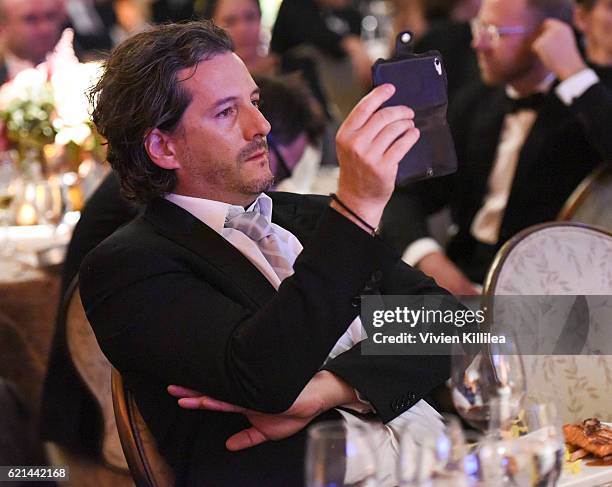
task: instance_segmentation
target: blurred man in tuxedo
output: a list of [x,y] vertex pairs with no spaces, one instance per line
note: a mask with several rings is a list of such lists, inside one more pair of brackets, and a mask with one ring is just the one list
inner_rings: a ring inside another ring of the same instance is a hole
[[51,52],[59,40],[66,17],[61,0],[0,0],[0,43],[2,50],[0,64],[0,84],[15,77],[19,72],[37,65],[44,61],[47,54]]
[[[393,188],[398,162],[419,137],[408,107],[379,108],[395,91],[389,84],[376,88],[359,103],[338,132],[337,145],[341,170],[336,201],[284,193],[265,194],[272,182],[266,138],[271,126],[259,111],[259,90],[224,32],[206,21],[186,24],[160,26],[126,40],[112,52],[101,80],[93,91],[95,124],[109,143],[109,161],[119,176],[123,194],[146,204],[145,212],[89,252],[80,269],[81,299],[101,347],[132,390],[146,420],[182,486],[298,486],[303,484],[304,427],[314,420],[341,416],[350,424],[362,421],[354,414],[334,410],[338,406],[373,415],[383,462],[392,462],[396,451],[386,423],[400,416],[429,430],[441,426],[437,412],[422,399],[448,377],[448,357],[364,356],[355,338],[360,331],[358,295],[365,293],[444,295],[440,305],[453,310],[458,305],[426,276],[404,264],[374,232]],[[241,408],[239,414],[180,409],[166,390],[170,384],[180,384]],[[393,485],[394,466],[386,465],[386,485]]]
[[[438,284],[456,294],[473,294],[479,292],[474,283],[482,283],[492,259],[501,245],[520,230],[534,224],[554,219],[565,201],[581,180],[600,162],[609,160],[612,154],[612,140],[607,134],[612,122],[612,95],[581,58],[570,24],[571,4],[564,0],[485,0],[473,25],[473,46],[476,51],[481,75],[485,84],[467,88],[459,95],[449,114],[459,162],[458,172],[452,176],[414,184],[396,191],[383,217],[383,234],[403,253],[403,259],[436,279]],[[445,206],[450,206],[453,221],[451,239],[445,250],[429,237],[425,218]]]

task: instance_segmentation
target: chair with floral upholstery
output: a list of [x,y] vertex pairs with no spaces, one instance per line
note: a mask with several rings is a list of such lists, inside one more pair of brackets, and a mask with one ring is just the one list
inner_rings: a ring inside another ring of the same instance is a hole
[[574,221],[596,226],[612,231],[612,169],[607,165],[601,165],[588,176],[583,181],[570,196],[560,212],[557,219],[563,221]]
[[[484,292],[485,300],[501,295],[540,296],[583,296],[592,302],[602,297],[612,296],[612,234],[600,229],[576,223],[554,222],[534,226],[522,231],[504,245],[497,255],[486,278]],[[612,355],[523,355],[529,391],[555,397],[561,405],[560,410],[563,422],[573,422],[594,416],[606,421],[612,421]],[[606,304],[598,307],[591,306],[588,312],[585,325],[591,330],[609,329],[610,307]],[[494,319],[499,319],[498,308],[499,299],[495,301]]]
[[80,297],[77,277],[68,286],[60,311],[60,319],[65,321],[66,339],[71,360],[79,376],[96,402],[101,416],[102,432],[98,458],[92,458],[75,450],[53,442],[47,442],[46,449],[50,462],[54,465],[68,465],[70,469],[69,486],[88,487],[130,487],[134,486],[120,443],[113,410],[111,387],[111,365],[100,349],[93,331],[86,316]]
[[114,411],[122,447],[131,473],[137,487],[173,487],[175,483],[173,472],[159,452],[154,438],[143,418],[139,410],[133,395],[126,387],[119,372],[113,368],[112,373],[112,391]]

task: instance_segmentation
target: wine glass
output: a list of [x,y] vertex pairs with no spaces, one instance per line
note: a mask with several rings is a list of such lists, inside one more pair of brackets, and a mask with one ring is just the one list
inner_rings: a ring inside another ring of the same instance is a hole
[[[491,408],[499,404],[502,410],[500,414],[502,430],[496,433],[491,432],[483,442],[479,450],[479,455],[482,472],[482,479],[486,485],[511,485],[549,487],[555,486],[561,474],[564,449],[564,441],[560,417],[553,402],[528,398],[520,409],[518,415],[512,421],[508,421],[507,408],[499,401],[491,403]],[[502,427],[511,425],[510,429]]]
[[409,422],[401,431],[398,467],[398,480],[401,487],[432,486],[467,486],[471,484],[469,464],[471,460],[461,423],[455,415],[443,414],[441,428],[430,428],[426,433],[416,434]]
[[11,249],[9,238],[9,228],[11,208],[17,191],[16,186],[17,186],[18,174],[14,162],[14,156],[12,152],[2,152],[0,155],[0,228],[0,252],[4,255],[10,255]]
[[375,452],[370,445],[368,429],[364,426],[362,427],[352,424],[349,428],[344,421],[330,421],[316,424],[309,429],[308,434],[305,469],[306,487],[377,487]]
[[461,344],[453,344],[452,348],[451,369],[451,385],[453,402],[460,416],[470,424],[480,431],[485,431],[488,425],[490,417],[489,404],[492,398],[499,397],[506,398],[505,404],[512,408],[515,414],[526,391],[526,384],[523,363],[516,347],[516,341],[512,335],[507,335],[505,343],[491,343],[478,348],[465,347]]
[[44,224],[51,225],[55,230],[60,222],[64,212],[64,201],[61,184],[59,178],[53,176],[46,180],[36,181],[34,205],[37,212],[39,224]]

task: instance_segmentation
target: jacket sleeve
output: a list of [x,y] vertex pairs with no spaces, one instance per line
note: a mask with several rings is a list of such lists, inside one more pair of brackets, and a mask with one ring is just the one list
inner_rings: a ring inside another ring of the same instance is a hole
[[610,127],[612,127],[612,90],[600,81],[591,87],[579,97],[575,99],[569,108],[579,120],[584,129],[584,133],[594,149],[598,152],[602,159],[609,164],[612,159],[612,137],[610,137]]
[[[450,375],[450,357],[445,355],[428,356],[424,355],[374,355],[362,353],[361,344],[358,344],[349,350],[326,363],[324,368],[336,374],[357,390],[371,403],[380,419],[386,423],[410,408],[420,400],[425,398],[436,388],[447,380]],[[458,310],[464,307],[445,290],[437,286],[433,280],[400,261],[392,271],[384,278],[379,293],[390,295],[428,295],[443,296],[438,305],[440,310]]]

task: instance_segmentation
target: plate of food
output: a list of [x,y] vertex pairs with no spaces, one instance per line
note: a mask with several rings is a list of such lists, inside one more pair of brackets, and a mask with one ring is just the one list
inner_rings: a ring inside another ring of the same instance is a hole
[[564,469],[558,485],[562,487],[578,487],[597,486],[612,482],[612,424],[600,422],[597,418],[590,418],[581,422],[564,425],[563,430],[566,443],[566,452]]

